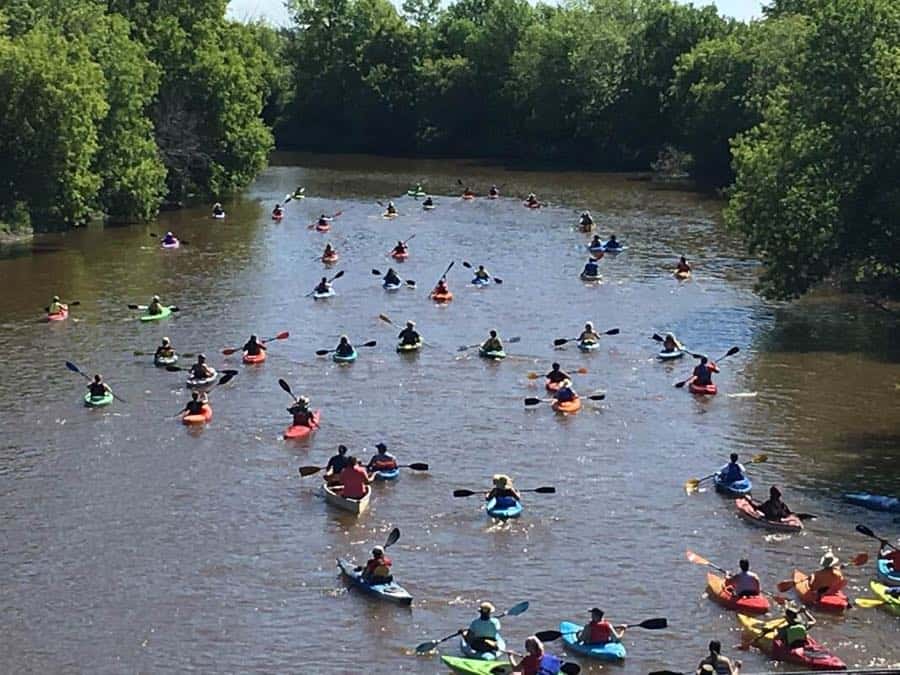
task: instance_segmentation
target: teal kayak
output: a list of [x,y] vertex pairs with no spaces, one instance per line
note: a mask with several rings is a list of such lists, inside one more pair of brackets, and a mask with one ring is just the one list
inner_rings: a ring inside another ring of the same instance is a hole
[[512,666],[508,663],[499,663],[496,661],[488,661],[447,656],[441,656],[441,659],[444,664],[455,672],[467,675],[510,675],[514,672]]
[[332,358],[334,362],[339,363],[351,363],[355,361],[358,357],[358,353],[354,348],[353,352],[349,355],[345,356],[339,356],[336,352],[332,354]]
[[496,639],[497,647],[496,651],[479,652],[469,645],[465,638],[460,635],[460,650],[468,658],[480,660],[484,662],[490,662],[505,659],[506,642],[499,634]]
[[101,397],[95,397],[91,396],[90,392],[87,392],[84,397],[85,405],[89,407],[101,407],[109,405],[114,401],[114,397],[111,392]]
[[160,320],[166,318],[172,314],[171,308],[167,306],[162,306],[160,314],[146,314],[139,317],[140,321],[145,322]]
[[577,654],[604,661],[622,661],[626,656],[625,647],[619,642],[613,642],[597,645],[586,645],[578,641],[577,632],[582,630],[582,626],[568,621],[561,621],[559,629],[563,634],[563,640],[567,649]]
[[393,582],[385,584],[371,584],[362,579],[361,573],[352,562],[345,559],[338,559],[337,564],[343,576],[355,587],[368,594],[387,601],[402,605],[410,605],[413,597],[401,586]]
[[504,498],[513,503],[506,503],[502,506],[498,505],[496,499],[490,499],[486,504],[485,509],[488,515],[494,518],[505,520],[519,517],[524,509],[520,501],[510,498]]
[[483,358],[491,360],[501,360],[506,358],[506,354],[504,350],[496,351],[486,351],[483,349],[479,349],[479,355]]

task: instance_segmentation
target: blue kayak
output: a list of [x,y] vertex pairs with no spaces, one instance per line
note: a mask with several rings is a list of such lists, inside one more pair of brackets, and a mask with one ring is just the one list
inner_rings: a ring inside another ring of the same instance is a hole
[[900,498],[878,495],[867,493],[847,493],[843,495],[844,501],[870,510],[883,511],[895,513],[900,513]]
[[752,491],[752,482],[747,478],[736,481],[730,483],[726,483],[720,479],[718,473],[714,478],[714,483],[716,491],[722,494],[730,496],[742,496],[748,494]]
[[394,468],[396,469],[379,470],[375,472],[375,478],[378,480],[394,480],[398,478],[400,474],[399,468]]
[[497,644],[497,651],[478,652],[470,646],[463,636],[460,637],[460,650],[468,658],[490,661],[501,660],[506,659],[506,644],[502,636],[498,635],[496,640]]
[[332,354],[332,358],[334,362],[341,363],[352,363],[357,359],[358,355],[357,351],[354,349],[350,355],[346,356],[339,356],[336,352]]
[[603,661],[622,661],[626,656],[626,648],[619,642],[611,642],[600,645],[585,645],[577,640],[577,632],[581,630],[583,626],[567,621],[561,621],[559,629],[563,634],[563,640],[567,649],[577,654]]
[[889,567],[888,560],[884,558],[879,558],[877,561],[877,576],[883,583],[889,586],[900,586],[900,570],[893,570]]
[[490,279],[483,279],[476,277],[472,280],[471,284],[477,287],[484,287],[490,285]]
[[508,519],[517,518],[521,515],[523,508],[522,503],[514,499],[510,499],[510,503],[498,506],[496,499],[491,499],[487,501],[485,508],[487,514],[493,518],[502,519]]
[[361,574],[353,563],[345,559],[338,559],[337,564],[343,576],[355,587],[366,593],[387,601],[402,605],[410,605],[413,597],[401,586],[393,582],[386,584],[370,584],[362,579]]

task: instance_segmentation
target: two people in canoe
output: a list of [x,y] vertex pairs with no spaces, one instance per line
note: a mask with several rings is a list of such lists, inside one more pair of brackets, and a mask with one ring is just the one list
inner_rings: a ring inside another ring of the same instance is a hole
[[60,297],[58,295],[54,295],[51,302],[48,307],[47,314],[59,314],[63,312],[68,310],[68,306],[60,301]]
[[481,350],[487,353],[504,351],[504,347],[502,341],[498,335],[497,331],[493,329],[489,331],[489,338],[481,344]]
[[172,345],[169,337],[163,337],[160,344],[156,349],[154,355],[154,359],[171,359],[176,355],[176,351]]
[[739,457],[737,453],[730,453],[729,462],[721,467],[718,473],[718,478],[722,483],[729,484],[746,479],[746,471],[744,466],[738,461]]
[[260,342],[255,334],[252,334],[247,342],[243,345],[242,350],[245,353],[250,356],[257,356],[262,352],[266,350],[264,344]]
[[579,226],[582,232],[590,232],[594,227],[594,222],[591,215],[589,211],[585,210],[581,215],[579,219]]
[[408,320],[406,323],[405,327],[398,335],[399,344],[402,346],[407,345],[417,345],[421,343],[422,339],[421,335],[416,330],[416,325],[414,321]]
[[337,483],[342,484],[341,495],[345,498],[359,500],[366,496],[370,490],[369,485],[375,480],[374,475],[370,474],[354,455],[347,459],[347,463],[344,467],[337,475]]
[[383,283],[386,285],[398,285],[402,283],[402,280],[393,268],[389,268],[383,278]]
[[102,398],[112,393],[111,389],[103,380],[102,375],[98,373],[94,375],[93,380],[86,386],[90,394],[91,398]]
[[198,380],[204,380],[213,377],[216,373],[216,371],[206,363],[206,356],[203,354],[198,354],[196,363],[191,366],[189,373],[191,379]]
[[339,483],[338,477],[342,471],[347,465],[349,461],[347,454],[348,448],[342,444],[338,446],[337,453],[330,458],[326,466],[324,476],[324,480],[328,485]]
[[493,487],[485,494],[485,502],[495,498],[498,507],[503,508],[512,506],[521,501],[521,495],[514,487],[512,479],[508,476],[504,474],[497,474],[492,477],[492,483]]
[[348,336],[342,334],[339,338],[339,343],[335,350],[335,354],[340,357],[351,357],[355,353],[355,349],[349,341]]
[[700,363],[694,369],[689,384],[693,384],[698,386],[705,387],[712,384],[712,374],[720,372],[718,366],[704,355],[700,357]]
[[721,655],[721,643],[717,640],[712,640],[709,644],[709,654],[701,660],[696,670],[696,675],[739,675],[742,664],[739,660],[733,662],[729,659]]
[[585,645],[603,645],[613,642],[619,642],[624,634],[624,630],[619,631],[607,620],[604,619],[604,611],[597,607],[590,609],[590,620],[576,635],[578,641]]
[[724,584],[734,597],[749,597],[758,596],[761,592],[761,587],[758,575],[750,571],[750,564],[748,559],[742,559],[738,562],[740,571],[734,574],[727,574]]
[[792,512],[782,499],[782,494],[777,486],[770,486],[769,497],[765,502],[756,502],[748,495],[746,498],[755,509],[761,512],[766,520],[775,521],[780,521],[790,516]]
[[[293,404],[286,411],[292,415],[292,426],[303,426],[311,429],[315,427],[314,415],[310,408],[310,399],[305,396],[301,395],[296,397]],[[343,449],[346,453],[346,448]],[[329,462],[329,467],[332,465]]]
[[362,570],[362,579],[370,584],[388,584],[393,582],[393,576],[391,572],[392,560],[386,556],[384,547],[377,545],[372,550],[371,557]]
[[147,311],[148,315],[153,316],[158,315],[163,313],[164,309],[163,305],[161,303],[159,295],[154,295],[149,303]]
[[376,446],[377,453],[369,460],[367,467],[368,471],[372,472],[393,470],[397,468],[398,464],[396,457],[388,451],[386,444],[379,442]]

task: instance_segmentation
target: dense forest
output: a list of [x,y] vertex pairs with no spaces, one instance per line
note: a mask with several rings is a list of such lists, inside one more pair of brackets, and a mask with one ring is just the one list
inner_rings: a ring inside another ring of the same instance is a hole
[[791,299],[829,278],[884,295],[900,295],[900,15],[896,0],[770,0],[762,20],[744,23],[722,18],[712,6],[700,8],[667,0],[571,0],[555,5],[515,0],[459,0],[442,8],[437,0],[405,0],[399,8],[388,0],[290,0],[293,24],[285,30],[226,21],[224,0],[0,0],[0,157],[5,189],[0,195],[0,222],[79,222],[98,212],[119,220],[146,220],[165,200],[176,202],[192,194],[218,195],[245,185],[264,165],[275,138],[279,147],[388,154],[489,157],[612,170],[645,170],[653,166],[686,171],[727,195],[726,219],[766,263],[760,287],[770,297]]

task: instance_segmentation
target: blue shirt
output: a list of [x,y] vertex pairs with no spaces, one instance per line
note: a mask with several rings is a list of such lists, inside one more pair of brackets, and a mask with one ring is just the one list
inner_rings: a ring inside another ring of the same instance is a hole
[[741,480],[745,478],[745,469],[742,464],[729,462],[720,469],[719,474],[721,480],[727,483],[732,483]]
[[501,625],[498,619],[492,617],[486,620],[479,617],[470,623],[469,630],[469,638],[481,638],[495,640],[500,634]]

